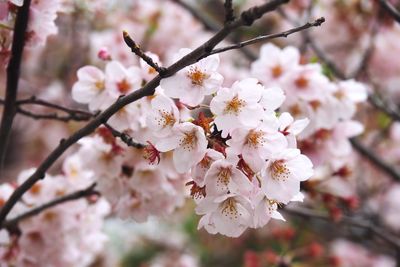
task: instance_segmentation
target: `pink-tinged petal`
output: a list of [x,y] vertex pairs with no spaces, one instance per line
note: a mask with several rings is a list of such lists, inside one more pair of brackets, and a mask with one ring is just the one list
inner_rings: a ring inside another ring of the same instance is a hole
[[77,71],[77,75],[79,80],[95,83],[99,81],[103,81],[104,79],[104,74],[101,70],[96,67],[92,66],[84,66]]
[[179,146],[179,142],[180,138],[179,136],[174,135],[172,136],[161,138],[156,142],[155,147],[161,152],[166,152],[174,149]]
[[283,221],[287,221],[286,220],[279,212],[275,210],[275,212],[274,210],[271,216],[272,218]]
[[93,88],[93,85],[87,82],[78,82],[73,85],[72,90],[72,97],[76,102],[85,104],[88,103],[93,100],[93,98],[100,92],[95,88]]
[[196,65],[198,65],[202,70],[203,68],[206,72],[215,71],[216,71],[220,63],[220,60],[218,55],[212,55],[199,61]]
[[293,123],[294,119],[291,115],[291,114],[287,112],[284,112],[279,116],[280,130],[284,130]]
[[281,106],[285,99],[286,98],[284,93],[282,89],[278,87],[273,87],[264,90],[260,103],[267,112],[271,112],[277,109]]
[[266,164],[265,159],[261,158],[259,153],[258,150],[258,149],[252,147],[246,146],[243,148],[242,155],[244,160],[250,167],[254,172],[256,172],[260,171],[265,164]]
[[243,109],[241,113],[239,115],[239,121],[244,125],[250,127],[254,127],[258,126],[263,118],[264,112],[263,114],[263,110],[261,106],[257,104],[251,106],[249,106]]
[[186,90],[179,98],[181,102],[187,105],[194,107],[202,103],[204,99],[204,89],[199,87],[187,87]]
[[281,49],[273,44],[270,43],[263,45],[260,50],[260,57],[263,58],[270,59],[268,60],[274,61],[274,60],[270,58],[273,57],[277,58],[277,56],[281,53]]
[[297,135],[303,131],[308,125],[310,121],[308,118],[304,118],[304,119],[297,120],[291,125],[289,130],[293,135]]
[[303,202],[305,197],[303,193],[300,192],[294,196],[290,201],[299,202]]
[[340,130],[344,136],[349,138],[352,137],[356,136],[360,134],[364,131],[364,126],[360,123],[357,121],[351,120],[341,124]]
[[256,103],[260,101],[264,88],[261,84],[259,84],[257,79],[253,78],[248,78],[237,82],[236,81],[232,87],[232,88],[236,88],[240,90],[238,94],[240,99],[244,99],[248,103]]
[[292,179],[286,179],[285,181],[279,180],[279,181],[272,178],[268,178],[263,181],[262,185],[262,189],[267,197],[269,199],[270,199],[287,204],[300,190],[300,183],[298,180]]
[[281,56],[282,64],[283,66],[292,65],[298,65],[300,62],[300,55],[299,51],[296,47],[290,46],[286,47],[285,47],[282,52],[283,55]]
[[292,159],[287,163],[293,178],[298,180],[299,181],[304,181],[308,179],[312,176],[314,172],[313,169],[313,165],[311,161],[307,156],[303,155],[298,155],[298,156]]
[[127,73],[125,68],[120,62],[116,61],[110,61],[106,66],[105,70],[107,79],[110,79],[114,81],[118,81],[122,80],[127,77],[126,76]]
[[187,94],[186,89],[190,86],[189,79],[181,73],[179,73],[167,78],[161,80],[160,85],[160,86],[164,91],[167,96],[175,98],[179,98]]
[[224,79],[222,75],[218,73],[214,73],[205,81],[204,86],[204,91],[205,95],[210,95],[216,93],[220,88],[222,84]]

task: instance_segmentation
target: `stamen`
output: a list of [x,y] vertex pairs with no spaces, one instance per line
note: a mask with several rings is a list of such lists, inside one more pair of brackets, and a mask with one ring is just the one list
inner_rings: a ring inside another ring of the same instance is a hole
[[205,79],[206,79],[210,76],[209,75],[203,72],[197,67],[191,67],[187,74],[188,77],[190,78],[193,85],[202,86]]
[[246,102],[238,98],[238,96],[236,96],[230,101],[225,102],[226,104],[224,111],[225,115],[226,114],[228,113],[237,115],[240,111],[246,104]]
[[197,142],[197,138],[196,133],[195,131],[192,131],[188,133],[184,133],[184,137],[180,140],[179,145],[184,149],[190,151],[194,149]]
[[259,130],[260,131],[251,130],[247,136],[246,144],[254,148],[256,148],[263,144],[265,142],[263,138],[264,134],[263,132]]
[[286,181],[288,178],[290,174],[290,170],[287,167],[284,161],[285,160],[275,160],[269,167],[270,173],[273,179],[279,181]]

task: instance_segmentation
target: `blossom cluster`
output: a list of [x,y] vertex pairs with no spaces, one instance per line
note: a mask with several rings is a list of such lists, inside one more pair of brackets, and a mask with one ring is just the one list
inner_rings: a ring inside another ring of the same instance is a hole
[[[62,10],[62,0],[41,0],[39,1],[32,1],[29,12],[29,20],[28,27],[26,31],[26,44],[28,48],[44,47],[48,36],[58,33],[58,29],[55,23],[57,17],[57,13]],[[15,21],[15,14],[19,8],[23,5],[23,0],[9,0],[0,2],[0,23],[4,26],[0,34],[3,40],[1,47],[2,54],[8,54],[11,42],[11,37],[13,33],[12,28]]]
[[[354,168],[351,158],[353,152],[349,139],[363,132],[363,124],[353,119],[357,108],[357,104],[365,101],[367,97],[367,90],[365,85],[354,80],[338,81],[331,81],[323,72],[323,66],[318,63],[302,64],[300,54],[296,47],[288,47],[281,49],[271,44],[266,44],[261,49],[260,58],[253,62],[251,68],[251,73],[265,85],[269,84],[283,88],[287,96],[281,110],[288,111],[295,117],[308,117],[311,123],[299,136],[299,146],[305,154],[311,158],[316,168],[316,174],[314,178],[319,180],[334,176],[349,176]],[[288,123],[292,121],[287,119]],[[338,193],[333,191],[329,189],[333,193]]]
[[[110,209],[109,204],[101,197],[93,196],[60,204],[44,211],[33,217],[27,218],[18,223],[18,234],[10,234],[5,230],[1,230],[0,235],[1,242],[0,249],[0,262],[6,264],[0,266],[19,266],[23,267],[40,266],[87,266],[92,263],[102,250],[107,239],[102,230],[104,219],[109,213]],[[37,183],[23,196],[22,200],[11,212],[11,217],[15,217],[27,211],[85,187],[82,177],[78,177],[73,169],[68,169],[71,171],[64,175],[54,176],[46,175],[45,179]],[[0,200],[3,205],[13,192],[16,186],[21,185],[35,170],[29,169],[21,173],[16,184],[3,184],[0,188]]]
[[[127,210],[120,205],[140,210],[144,205],[140,195],[148,191],[150,196],[161,192],[176,194],[166,183],[171,177],[163,178],[166,169],[172,169],[172,177],[191,177],[191,193],[196,199],[197,205],[196,212],[202,216],[199,225],[211,233],[220,233],[230,236],[238,236],[248,227],[263,227],[271,217],[283,219],[277,210],[279,203],[286,204],[293,200],[302,200],[300,189],[300,182],[309,179],[313,173],[311,161],[297,149],[296,138],[308,124],[308,119],[294,120],[290,114],[285,112],[278,115],[275,111],[281,106],[285,99],[284,92],[278,87],[265,88],[254,77],[236,81],[230,88],[222,87],[223,77],[218,71],[219,59],[218,55],[213,55],[183,69],[173,76],[162,80],[154,96],[128,105],[108,121],[110,125],[120,130],[130,133],[137,141],[149,143],[144,151],[152,164],[161,159],[160,165],[152,166],[141,162],[133,165],[132,177],[119,187],[112,177],[118,175],[124,160],[120,157],[118,145],[103,146],[94,136],[81,141],[83,154],[92,156],[81,157],[85,167],[93,168],[104,196],[120,194],[118,199],[108,196],[118,211]],[[132,92],[148,80],[145,74],[154,73],[154,69],[147,67],[134,67],[126,68],[116,60],[106,63],[105,72],[93,66],[84,67],[78,71],[78,80],[72,91],[75,100],[89,105],[89,109],[94,110],[103,108],[105,102],[116,100],[120,95]],[[203,107],[203,103],[206,98],[211,101],[208,107],[194,119],[188,111]],[[156,206],[162,197],[148,197],[149,206]],[[181,49],[173,59],[178,59],[189,53],[191,49]],[[161,213],[149,208],[145,208],[151,214]],[[104,153],[114,152],[113,157],[104,157]],[[206,109],[214,116],[205,116]],[[136,211],[130,216],[135,218]],[[88,161],[95,163],[93,167]],[[157,61],[157,56],[151,55]]]

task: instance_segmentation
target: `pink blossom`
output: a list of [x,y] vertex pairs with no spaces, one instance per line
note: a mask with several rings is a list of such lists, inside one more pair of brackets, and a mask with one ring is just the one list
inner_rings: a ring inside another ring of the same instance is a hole
[[[173,76],[161,80],[160,86],[164,89],[166,95],[174,98],[178,98],[181,102],[190,106],[196,106],[203,102],[204,96],[213,94],[218,91],[223,81],[223,77],[217,71],[219,63],[219,59],[218,55],[213,55],[203,59],[196,63],[183,69]],[[191,49],[181,49],[175,58],[179,59],[191,52]]]

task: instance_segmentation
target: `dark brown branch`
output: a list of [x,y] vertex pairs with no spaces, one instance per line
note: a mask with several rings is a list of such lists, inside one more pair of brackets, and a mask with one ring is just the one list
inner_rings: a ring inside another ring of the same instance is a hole
[[213,20],[204,13],[206,12],[200,12],[195,8],[188,4],[183,0],[170,0],[173,2],[179,5],[185,9],[196,19],[200,22],[202,23],[205,28],[206,29],[211,31],[216,32],[221,28],[221,25],[217,22]]
[[312,22],[310,22],[298,27],[293,28],[289,30],[279,33],[272,34],[261,36],[236,44],[231,45],[224,47],[215,49],[210,53],[213,54],[220,53],[234,49],[239,49],[248,45],[254,44],[260,42],[277,38],[285,38],[294,33],[302,31],[308,29],[312,27],[316,27],[322,25],[325,21],[326,20],[322,17]]
[[141,144],[134,141],[132,137],[125,133],[121,132],[118,131],[111,126],[107,123],[104,123],[104,124],[110,131],[113,136],[116,137],[120,138],[126,145],[140,149],[144,148],[146,146],[143,144]]
[[139,57],[143,59],[149,66],[153,68],[161,75],[167,70],[163,67],[160,67],[157,63],[153,61],[151,57],[147,56],[142,50],[134,41],[129,35],[126,31],[123,31],[123,38],[128,47],[132,49],[130,50]]
[[[400,239],[395,237],[395,235],[388,233],[383,229],[367,221],[347,216],[343,216],[338,223],[339,224],[349,225],[367,230],[368,231],[377,237],[378,237],[395,248],[396,250],[400,250]],[[309,209],[305,208],[297,207],[294,208],[286,207],[282,210],[289,214],[299,216],[308,219],[312,218],[314,219],[318,219],[330,222],[334,223],[333,222],[330,216],[326,214]]]
[[400,173],[399,173],[392,167],[387,163],[385,162],[378,156],[372,151],[369,150],[356,139],[352,138],[350,141],[353,147],[364,157],[380,169],[385,173],[390,176],[396,181],[400,181]]
[[28,24],[31,0],[25,0],[22,7],[19,7],[17,13],[14,29],[13,41],[12,43],[11,54],[7,68],[7,76],[6,89],[5,102],[0,127],[0,174],[2,172],[8,141],[16,111],[16,102],[18,86],[20,75],[20,70],[23,52],[25,43],[26,31]]
[[379,0],[379,1],[381,5],[393,18],[396,22],[400,23],[400,12],[390,3],[386,0]]
[[[272,0],[256,8],[249,9],[241,14],[247,14],[226,25],[206,42],[167,68],[162,77],[158,75],[141,88],[128,95],[119,98],[115,103],[99,114],[85,126],[74,133],[69,137],[61,142],[47,157],[38,167],[34,173],[21,185],[16,189],[4,205],[0,212],[0,224],[5,220],[6,216],[26,191],[27,191],[38,181],[44,178],[46,172],[65,151],[83,137],[90,134],[101,125],[107,122],[107,120],[125,106],[143,97],[154,94],[155,89],[159,84],[162,78],[174,75],[178,71],[196,62],[201,58],[208,54],[223,40],[233,31],[238,28],[244,26],[249,26],[256,19],[262,16],[262,12],[266,13],[274,10],[281,5],[286,3],[290,0]],[[254,18],[251,17],[253,14]]]
[[225,0],[224,6],[225,8],[225,23],[230,23],[228,22],[234,21],[235,17],[234,16],[234,12],[232,2],[232,0]]
[[373,106],[379,110],[380,110],[393,119],[393,120],[400,121],[400,116],[399,112],[390,107],[387,103],[386,103],[377,95],[371,94],[368,99],[369,101]]
[[43,211],[53,207],[60,204],[70,201],[94,195],[100,195],[95,189],[96,184],[94,183],[85,189],[74,192],[58,198],[51,201],[47,203],[32,209],[24,213],[19,215],[12,219],[5,221],[0,227],[0,229],[4,228],[14,230],[12,229],[16,229],[19,222],[26,219],[31,217],[37,215]]
[[[212,17],[207,16],[206,12],[201,12],[184,1],[182,0],[170,0],[173,2],[180,5],[181,6],[187,10],[196,19],[201,23],[202,23],[205,28],[205,29],[209,30],[213,32],[216,32],[222,27],[219,22],[215,21]],[[254,60],[256,59],[256,55],[250,50],[245,47],[239,50],[239,51],[245,55],[248,59]],[[239,41],[236,37],[232,36],[228,39],[232,42],[235,43],[239,42]]]
[[24,99],[16,101],[17,105],[37,105],[46,107],[62,111],[68,114],[80,114],[84,116],[93,116],[95,115],[89,112],[89,111],[78,109],[74,109],[66,107],[53,103],[49,102],[45,100],[39,99],[34,96],[31,97],[26,99]]
[[27,117],[37,120],[56,120],[64,122],[75,121],[87,121],[91,119],[94,115],[92,114],[70,113],[69,115],[65,115],[63,116],[56,113],[42,114],[37,114],[30,111],[25,110],[19,107],[17,107],[17,113],[21,114]]

